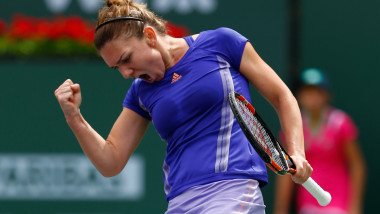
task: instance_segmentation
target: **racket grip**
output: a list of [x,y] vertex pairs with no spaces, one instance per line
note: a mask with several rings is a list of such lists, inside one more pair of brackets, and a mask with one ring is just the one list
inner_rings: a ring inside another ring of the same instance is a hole
[[329,204],[332,198],[329,192],[325,191],[310,177],[301,185],[315,198],[321,206],[325,206]]

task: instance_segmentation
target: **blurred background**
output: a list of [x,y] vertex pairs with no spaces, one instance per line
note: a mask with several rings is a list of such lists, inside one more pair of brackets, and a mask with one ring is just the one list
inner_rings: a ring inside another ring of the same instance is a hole
[[[139,147],[124,171],[114,178],[106,179],[100,176],[85,157],[67,125],[53,92],[67,77],[81,84],[83,99],[81,110],[87,121],[105,138],[122,108],[122,102],[132,80],[124,80],[119,73],[108,68],[92,47],[92,37],[98,9],[102,6],[102,0],[40,0],[34,1],[14,0],[4,2],[0,10],[0,213],[55,213],[59,214],[112,213],[164,213],[167,206],[164,195],[162,177],[162,165],[165,154],[165,145],[151,126]],[[305,68],[316,67],[323,69],[330,77],[334,93],[334,105],[350,114],[360,129],[360,141],[368,167],[367,190],[365,196],[365,213],[375,213],[378,194],[380,189],[376,181],[380,175],[376,157],[380,149],[380,141],[376,124],[380,120],[378,87],[380,80],[379,64],[380,60],[380,1],[372,0],[322,0],[318,1],[304,0],[267,1],[247,0],[235,1],[217,0],[139,0],[148,4],[149,8],[170,22],[169,28],[174,36],[181,36],[223,26],[233,28],[248,38],[260,55],[291,88],[297,74]],[[252,89],[254,102],[264,118],[275,132],[279,132],[279,124],[275,113],[265,100]],[[268,214],[272,212],[274,175],[270,173],[270,184],[263,189]]]

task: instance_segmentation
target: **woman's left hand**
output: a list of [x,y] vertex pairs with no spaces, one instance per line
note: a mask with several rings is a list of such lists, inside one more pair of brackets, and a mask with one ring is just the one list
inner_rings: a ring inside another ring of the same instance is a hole
[[292,175],[292,180],[296,183],[301,184],[303,183],[311,176],[313,169],[306,159],[302,156],[298,155],[293,155],[295,156],[291,156],[292,160],[296,167],[296,173]]

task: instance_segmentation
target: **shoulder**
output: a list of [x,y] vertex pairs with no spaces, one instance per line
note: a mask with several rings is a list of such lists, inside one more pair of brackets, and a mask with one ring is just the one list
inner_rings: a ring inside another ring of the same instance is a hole
[[226,27],[222,27],[215,29],[216,32],[227,35],[232,34],[239,34],[236,30]]
[[236,31],[230,28],[225,27],[221,27],[213,30],[204,31],[200,33],[198,37],[195,41],[195,45],[197,49],[201,49],[209,51],[215,55],[217,55],[221,57],[228,62],[237,70],[240,68],[241,58],[242,60],[242,55],[248,39],[246,38]]
[[343,110],[332,107],[330,107],[329,110],[328,121],[329,123],[333,123],[336,125],[343,125],[348,123],[350,124],[354,124],[354,123],[351,117],[344,111]]
[[357,126],[352,119],[347,113],[342,110],[338,109],[332,109],[330,113],[328,123],[329,121],[329,127],[339,131],[342,142],[351,142],[356,139],[358,138],[359,132],[359,131]]
[[132,89],[132,87],[136,89],[139,87],[140,87],[140,86],[144,81],[141,79],[137,78],[133,80],[131,87]]
[[243,37],[240,33],[230,28],[226,27],[222,27],[212,30],[204,31],[200,33],[205,35],[217,38],[226,39],[239,37]]
[[198,37],[196,41],[198,45],[207,47],[211,47],[221,49],[232,50],[236,50],[236,48],[240,50],[241,47],[244,47],[248,39],[236,31],[230,28],[225,27],[221,27],[213,30],[209,30],[201,32]]
[[328,111],[329,113],[329,117],[335,119],[342,118],[346,118],[350,116],[347,113],[340,109],[333,107],[329,107]]
[[137,78],[138,79],[134,79],[128,91],[130,93],[134,95],[132,96],[137,96],[140,92],[140,88],[144,86],[142,85],[146,82],[141,79]]

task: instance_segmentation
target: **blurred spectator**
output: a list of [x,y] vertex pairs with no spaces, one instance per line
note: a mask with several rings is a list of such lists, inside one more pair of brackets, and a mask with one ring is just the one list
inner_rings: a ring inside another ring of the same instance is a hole
[[[362,153],[357,141],[358,139],[358,131],[356,126],[348,114],[330,105],[331,97],[331,89],[329,81],[325,74],[320,69],[310,68],[302,72],[297,85],[296,96],[302,111],[305,145],[306,158],[314,169],[312,176],[315,181],[324,189],[332,194],[332,200],[330,204],[325,207],[321,207],[313,197],[300,185],[295,186],[289,176],[277,176],[276,180],[274,213],[279,214],[292,213],[292,202],[295,202],[295,208],[297,213],[306,214],[358,214],[363,213],[363,197],[365,185],[366,168]],[[283,133],[280,133],[280,138],[284,138]]]

